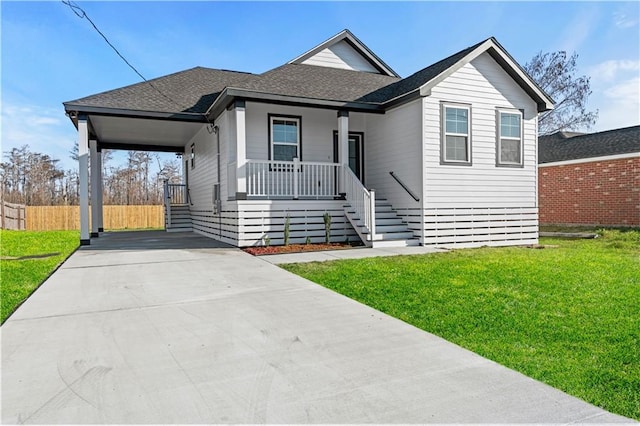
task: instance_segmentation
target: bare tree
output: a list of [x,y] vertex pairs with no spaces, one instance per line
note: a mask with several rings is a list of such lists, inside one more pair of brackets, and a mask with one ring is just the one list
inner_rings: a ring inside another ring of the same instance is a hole
[[33,205],[48,205],[62,203],[64,173],[58,166],[58,160],[52,158],[45,154],[31,152],[27,144],[19,148],[14,148],[5,154],[6,161],[0,164],[0,172],[2,180],[3,199],[10,202]]
[[597,121],[598,111],[587,111],[586,105],[588,98],[591,93],[590,86],[590,78],[586,76],[576,76],[576,66],[578,55],[574,52],[569,58],[565,51],[545,53],[540,52],[529,62],[523,67],[537,83],[555,102],[555,109],[540,114],[539,121],[539,134],[543,135],[565,130],[588,130]]

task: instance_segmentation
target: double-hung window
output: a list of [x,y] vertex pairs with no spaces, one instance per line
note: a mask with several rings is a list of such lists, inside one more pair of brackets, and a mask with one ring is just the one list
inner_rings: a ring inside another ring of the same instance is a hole
[[523,165],[522,145],[523,140],[522,135],[522,112],[515,110],[497,110],[497,166],[519,166]]
[[452,164],[471,165],[471,148],[470,121],[471,113],[470,106],[454,104],[443,104],[441,113],[442,117],[442,129],[441,160],[443,164]]
[[277,161],[293,161],[294,157],[301,158],[301,148],[300,117],[292,117],[270,116],[270,149],[271,159]]

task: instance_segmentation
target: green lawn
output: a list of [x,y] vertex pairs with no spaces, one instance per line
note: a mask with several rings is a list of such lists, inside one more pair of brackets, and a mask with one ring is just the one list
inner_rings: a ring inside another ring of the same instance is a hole
[[[12,312],[49,276],[51,272],[79,246],[79,231],[14,231],[0,230],[0,253],[2,257],[0,261],[1,295],[1,322],[5,321]],[[41,255],[57,253],[53,256],[23,260],[7,258],[18,258],[24,256]]]
[[438,254],[286,265],[284,268],[416,326],[610,411],[640,420],[640,232],[604,231],[604,237],[592,240],[541,239],[542,244],[559,246],[554,248],[534,249],[520,247],[459,250]]

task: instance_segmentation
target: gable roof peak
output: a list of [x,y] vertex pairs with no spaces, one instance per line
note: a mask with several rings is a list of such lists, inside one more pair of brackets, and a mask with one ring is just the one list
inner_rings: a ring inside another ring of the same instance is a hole
[[393,77],[400,77],[396,72],[381,59],[349,30],[345,28],[341,31],[308,51],[286,63],[289,64],[302,64],[306,61],[324,50],[343,42],[347,43],[356,53],[374,69],[381,74]]

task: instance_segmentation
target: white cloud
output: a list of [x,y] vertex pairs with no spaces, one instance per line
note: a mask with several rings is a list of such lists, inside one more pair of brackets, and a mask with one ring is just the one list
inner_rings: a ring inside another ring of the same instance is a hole
[[3,101],[2,106],[2,126],[1,137],[3,153],[24,145],[29,145],[31,151],[46,154],[53,158],[60,160],[60,165],[65,169],[78,167],[76,163],[69,158],[69,152],[72,148],[77,135],[73,126],[69,120],[65,118],[63,108],[44,108],[31,105],[19,105]]
[[618,28],[625,29],[633,27],[637,25],[639,21],[637,17],[632,17],[622,12],[615,12],[613,15],[613,19],[614,23]]
[[589,68],[588,72],[592,79],[593,80],[600,80],[604,82],[611,81],[620,73],[631,71],[640,71],[640,60],[608,60]]
[[595,101],[599,110],[599,117],[594,130],[601,131],[617,128],[626,127],[640,124],[640,77],[634,77],[632,78],[619,81],[601,90],[595,91],[592,96],[592,101]]
[[579,48],[590,36],[600,17],[600,12],[597,5],[590,5],[583,9],[569,22],[559,39],[560,39],[560,50],[566,51],[570,54],[575,51],[579,50]]

